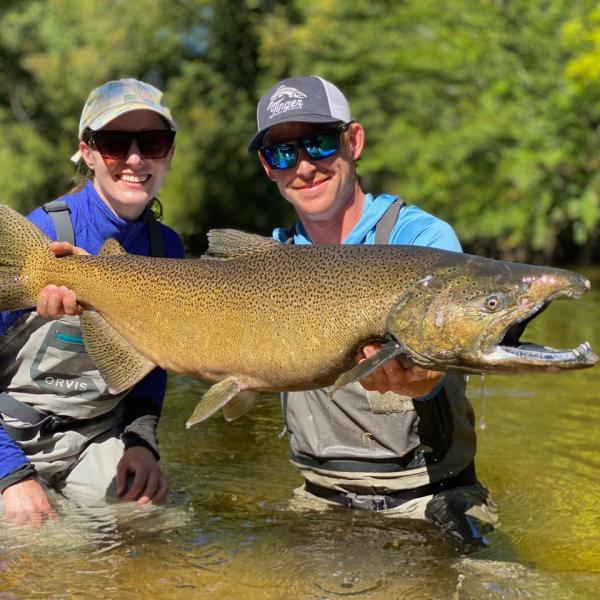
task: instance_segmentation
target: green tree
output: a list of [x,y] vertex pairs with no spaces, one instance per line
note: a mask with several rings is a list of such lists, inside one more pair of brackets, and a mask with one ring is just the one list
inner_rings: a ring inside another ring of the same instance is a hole
[[199,190],[199,196],[191,203],[180,204],[173,223],[186,234],[195,233],[194,247],[203,247],[203,234],[211,227],[235,227],[269,234],[275,223],[291,219],[291,211],[264,175],[257,159],[247,154],[247,144],[256,126],[255,108],[264,70],[257,66],[263,16],[273,10],[280,14],[285,13],[285,2],[270,0],[222,0],[206,10],[206,50],[200,57],[188,62],[178,78],[171,84],[176,104],[175,110],[184,124],[177,153],[185,153],[185,159],[175,165],[167,189],[182,199]]
[[[537,0],[487,1],[450,0],[442,6],[433,0],[407,0],[403,3],[361,0],[322,1],[317,7],[298,3],[297,8],[304,16],[293,33],[291,64],[293,73],[317,72],[335,81],[351,99],[354,113],[367,127],[367,150],[359,168],[367,189],[393,191],[451,221],[469,250],[523,259],[537,255],[548,261],[563,245],[570,249],[589,240],[596,223],[580,164],[581,124],[566,66],[573,53],[564,43],[563,31],[567,23],[582,14],[593,3]],[[585,212],[586,228],[573,224]]]
[[135,10],[122,10],[124,4],[116,0],[100,3],[89,0],[32,0],[26,3],[13,3],[0,14],[0,56],[4,66],[0,80],[0,133],[5,141],[0,152],[0,182],[7,202],[24,212],[66,191],[74,169],[68,159],[76,149],[78,121],[85,99],[92,88],[110,79],[131,76],[165,87],[171,74],[178,69],[182,50],[179,37],[178,11],[162,0],[139,0]]
[[134,76],[164,89],[179,126],[172,170],[162,194],[166,220],[188,236],[192,248],[201,246],[203,234],[210,226],[235,226],[265,232],[291,212],[283,201],[277,198],[254,157],[248,156],[245,146],[253,131],[257,81],[264,69],[257,68],[257,50],[263,15],[284,10],[286,3],[269,0],[224,1],[190,0],[174,3],[164,0],[140,0],[133,11],[118,0],[99,3],[89,0],[33,0],[27,3],[13,4],[0,13],[0,59],[6,67],[0,80],[0,132],[6,142],[1,150],[0,179],[7,201],[24,212],[67,190],[74,169],[67,158],[76,150],[78,118],[87,94],[94,87],[110,79]]
[[599,189],[598,160],[600,16],[593,0],[450,0],[442,5],[435,0],[322,0],[316,4],[292,0],[138,0],[134,10],[120,0],[33,0],[0,3],[0,150],[0,181],[4,200],[24,212],[66,191],[74,169],[68,159],[75,149],[78,120],[84,100],[92,88],[112,78],[137,77],[164,89],[179,125],[173,169],[161,194],[167,221],[185,234],[192,249],[202,248],[205,230],[220,225],[268,233],[275,224],[292,223],[293,212],[245,149],[255,126],[255,105],[263,91],[286,75],[316,73],[335,81],[351,100],[354,114],[367,128],[367,147],[359,168],[366,190],[394,192],[453,223],[468,250],[521,259],[592,258],[598,250]]

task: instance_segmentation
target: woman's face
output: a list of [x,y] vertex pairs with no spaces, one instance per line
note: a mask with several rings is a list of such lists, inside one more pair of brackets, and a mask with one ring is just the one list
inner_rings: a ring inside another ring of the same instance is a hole
[[[103,158],[98,150],[84,142],[80,142],[79,148],[83,159],[93,174],[93,185],[100,196],[115,213],[122,218],[129,220],[136,220],[160,189],[169,166],[174,150],[173,146],[164,158],[158,159],[145,158],[141,153],[136,140],[131,143],[127,156],[121,159]],[[135,110],[120,116],[108,123],[102,130],[115,130],[133,132],[168,129],[166,122],[159,114],[149,110]]]

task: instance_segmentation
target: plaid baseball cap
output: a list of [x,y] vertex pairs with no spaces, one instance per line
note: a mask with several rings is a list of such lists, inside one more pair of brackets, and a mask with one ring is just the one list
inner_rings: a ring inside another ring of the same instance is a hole
[[324,123],[345,122],[351,121],[350,108],[347,100],[340,90],[332,83],[318,76],[303,76],[284,79],[275,85],[261,97],[257,107],[257,132],[250,141],[248,148],[249,152],[258,150],[263,144],[263,139],[270,128],[281,123],[292,122]]
[[[166,120],[172,130],[176,130],[176,125],[170,111],[163,103],[163,94],[160,90],[149,84],[132,78],[128,78],[108,82],[92,90],[86,101],[81,115],[78,134],[81,141],[85,129],[99,130],[115,118],[134,110],[150,110],[159,114]],[[75,164],[81,157],[79,151],[70,158]]]

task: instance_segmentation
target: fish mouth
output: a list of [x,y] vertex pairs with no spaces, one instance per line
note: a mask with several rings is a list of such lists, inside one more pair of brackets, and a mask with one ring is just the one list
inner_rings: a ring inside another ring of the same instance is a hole
[[[420,290],[428,288],[429,295],[402,296],[388,316],[388,329],[399,346],[401,362],[439,371],[470,373],[549,371],[569,370],[591,367],[599,361],[588,342],[571,349],[561,349],[521,340],[522,335],[528,325],[555,300],[561,298],[578,299],[591,288],[591,283],[584,276],[565,270],[514,263],[496,263],[483,260],[479,264],[473,259],[470,279],[464,280],[476,288],[468,293],[457,284],[455,288],[446,288],[443,277],[422,280]],[[477,278],[482,280],[482,291],[477,289]]]
[[[484,363],[490,364],[491,370],[554,370],[577,369],[591,367],[597,363],[598,357],[593,351],[591,345],[587,341],[571,349],[560,349],[525,341],[520,339],[529,323],[547,309],[554,297],[537,306],[518,321],[510,325],[489,352],[484,353]],[[571,296],[575,294],[559,294]]]

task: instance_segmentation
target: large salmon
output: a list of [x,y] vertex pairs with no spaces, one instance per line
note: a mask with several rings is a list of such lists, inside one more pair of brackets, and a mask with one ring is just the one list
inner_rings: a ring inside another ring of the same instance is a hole
[[[200,421],[227,404],[231,419],[245,408],[249,392],[314,389],[335,383],[340,386],[360,378],[391,357],[434,370],[472,372],[578,369],[594,365],[598,359],[587,342],[569,351],[518,342],[525,324],[557,297],[578,297],[590,288],[589,280],[575,273],[559,269],[506,262],[422,247],[363,245],[284,245],[270,239],[231,230],[210,232],[209,256],[198,259],[161,259],[127,255],[115,240],[107,241],[99,256],[54,257],[48,248],[49,240],[37,227],[8,207],[0,205],[0,311],[34,306],[39,290],[49,283],[71,287],[86,307],[80,319],[86,347],[112,392],[127,390],[157,365],[189,376],[218,382],[207,391],[187,425]],[[355,365],[355,352],[366,340],[385,340],[379,355]]]

